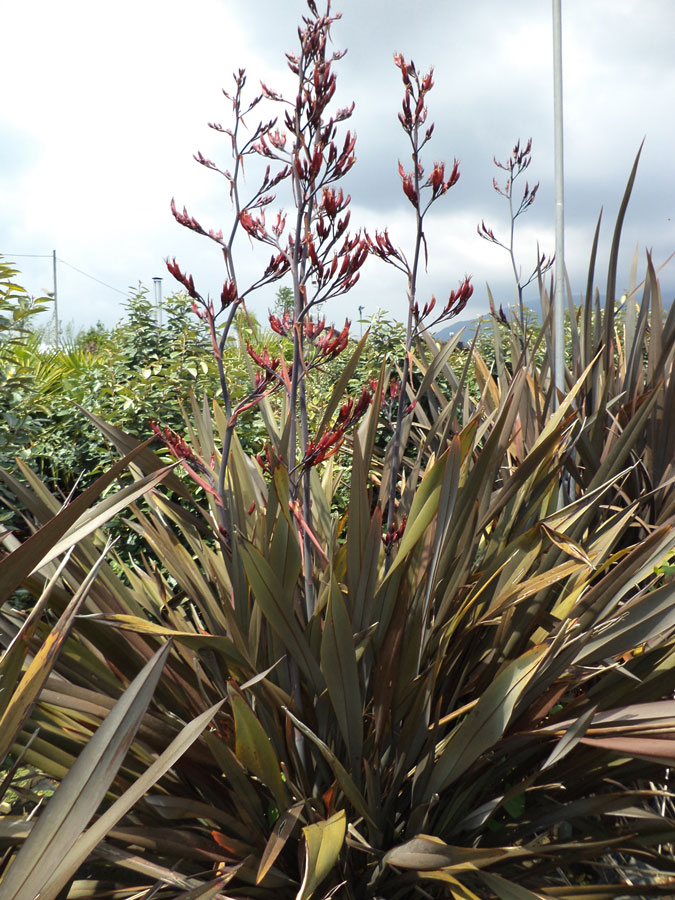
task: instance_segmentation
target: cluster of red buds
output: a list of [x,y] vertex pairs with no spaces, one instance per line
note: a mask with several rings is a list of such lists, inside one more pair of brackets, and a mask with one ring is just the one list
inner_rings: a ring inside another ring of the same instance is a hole
[[[276,373],[282,362],[280,357],[271,357],[266,347],[260,354],[251,344],[247,344],[247,351],[249,355],[259,368],[254,377],[254,390],[237,404],[228,421],[228,426],[233,427],[241,414],[257,405],[262,399],[278,387],[283,377]],[[269,385],[273,386],[268,390]]]
[[294,322],[292,315],[289,311],[285,311],[280,317],[272,313],[269,314],[269,321],[271,329],[282,337],[288,337],[292,331]]
[[[516,177],[531,165],[532,138],[530,138],[524,148],[521,148],[519,139],[517,142],[508,161],[504,163],[499,162],[494,156],[493,159],[495,166],[509,173],[510,180]],[[501,192],[499,188],[495,183],[495,189],[499,192]]]
[[[410,133],[424,123],[427,117],[427,109],[425,103],[425,96],[433,86],[433,67],[426,75],[420,76],[416,69],[413,61],[407,62],[401,54],[394,54],[395,65],[400,69],[405,90],[405,94],[399,119],[405,131]],[[433,124],[428,130],[425,140],[429,139],[433,130]]]
[[170,452],[173,457],[178,460],[186,460],[190,462],[200,464],[193,451],[185,441],[183,437],[166,426],[162,427],[155,422],[154,420],[150,419],[149,423],[152,430],[156,437],[163,442]]
[[188,214],[185,206],[181,214],[178,210],[172,197],[171,204],[171,212],[178,223],[187,228],[199,234],[204,235],[208,234],[196,220]]
[[403,517],[399,525],[397,525],[394,521],[387,532],[383,533],[382,538],[382,542],[385,548],[385,553],[390,553],[394,545],[400,541],[405,531],[407,521],[407,517]]
[[445,162],[435,162],[433,169],[425,185],[432,187],[432,197],[434,200],[446,193],[450,188],[456,184],[459,179],[459,162],[455,157],[450,175],[446,181],[445,175]]
[[[513,198],[513,189],[515,180],[531,165],[532,138],[530,138],[525,146],[521,148],[520,139],[516,144],[508,160],[504,163],[493,158],[494,165],[507,173],[507,178],[503,186],[493,177],[493,189],[511,202]],[[534,203],[539,186],[539,182],[531,188],[526,180],[522,198],[518,206],[511,214],[513,222]],[[495,235],[492,229],[487,226],[482,220],[477,229],[479,236],[502,247],[506,247]],[[543,254],[537,266],[544,272],[554,262],[552,257],[549,261]]]
[[268,474],[272,471],[273,463],[269,443],[266,443],[262,453],[257,454],[255,458],[263,472]]
[[336,454],[342,445],[346,434],[367,411],[373,400],[373,395],[366,385],[364,386],[361,395],[357,401],[350,397],[341,408],[335,423],[316,441],[312,440],[308,442],[307,451],[302,462],[303,469],[308,470]]
[[273,254],[268,265],[264,270],[263,277],[265,281],[271,280],[276,281],[289,271],[290,265],[288,256],[284,251],[277,254]]
[[350,321],[346,318],[344,327],[340,332],[336,332],[332,325],[327,331],[322,331],[315,342],[318,349],[318,354],[323,361],[328,361],[337,357],[345,350],[348,344],[349,338]]
[[[290,311],[285,311],[280,317],[270,312],[269,319],[271,329],[282,337],[289,337],[293,331],[294,325],[294,319]],[[325,317],[314,319],[310,316],[306,316],[302,321],[304,337],[311,342],[315,341],[322,333],[326,328]]]
[[[467,275],[456,290],[452,290],[446,303],[432,320],[425,323],[424,327],[428,328],[441,322],[459,315],[464,309],[473,293],[474,289],[469,277]],[[413,310],[416,321],[420,323],[430,316],[436,306],[436,299],[433,295],[431,300],[425,303],[421,311],[417,302],[415,302]]]
[[254,218],[249,209],[243,209],[239,214],[239,222],[247,233],[252,237],[262,241],[267,240],[268,236],[265,224],[265,213],[262,209],[258,216]]
[[[418,73],[413,61],[407,62],[401,54],[395,54],[394,61],[401,72],[405,93],[399,118],[404,130],[409,137],[413,148],[413,171],[407,172],[399,161],[398,169],[404,194],[415,208],[423,215],[434,201],[445,194],[458,181],[460,173],[458,159],[454,160],[450,174],[446,177],[445,162],[434,162],[431,173],[424,182],[424,169],[420,161],[419,154],[431,137],[434,129],[433,123],[427,128],[423,138],[419,140],[419,129],[426,122],[428,111],[426,104],[426,96],[433,86],[433,68],[425,76]],[[431,196],[424,209],[420,208],[420,188],[431,188]]]
[[[367,259],[369,252],[369,245],[367,237],[357,234],[350,237],[346,237],[342,245],[328,260],[322,252],[321,243],[325,242],[332,244],[337,238],[337,234],[331,239],[320,239],[318,250],[313,236],[309,235],[304,241],[311,266],[310,273],[318,291],[329,290],[332,297],[346,293],[356,284],[360,276],[359,271]],[[320,231],[325,235],[330,234],[325,224],[321,225],[317,220],[317,238]]]
[[391,264],[403,271],[407,273],[408,269],[407,262],[402,251],[394,246],[390,238],[387,229],[382,232],[376,231],[374,241],[369,235],[365,235],[369,245],[370,253]]
[[213,497],[219,506],[223,507],[223,501],[213,481],[213,468],[214,460],[211,460],[211,469],[198,457],[181,436],[167,427],[161,427],[151,419],[149,423],[154,434],[168,449],[173,457],[180,462],[194,481]]
[[[302,318],[302,331],[305,338],[316,347],[316,352],[307,368],[314,368],[339,356],[348,347],[351,322],[347,318],[343,328],[338,332],[333,325],[326,328],[325,317],[313,319],[310,315]],[[287,311],[280,317],[272,313],[269,314],[270,327],[276,333],[284,337],[289,337],[296,325],[291,312]]]
[[262,353],[258,353],[250,343],[247,346],[247,351],[249,355],[260,368],[262,370],[268,373],[273,374],[279,367],[281,360],[278,358],[270,357],[269,352],[265,347]]
[[192,299],[201,301],[201,295],[196,291],[192,275],[187,275],[182,272],[174,257],[173,262],[166,260],[167,269],[174,278],[181,283],[189,295]]

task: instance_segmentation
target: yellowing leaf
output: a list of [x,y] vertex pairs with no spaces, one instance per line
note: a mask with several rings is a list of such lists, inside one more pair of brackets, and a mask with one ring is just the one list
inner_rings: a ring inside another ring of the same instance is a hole
[[303,830],[305,841],[305,871],[301,887],[295,900],[308,900],[322,881],[327,877],[337,861],[344,842],[346,831],[346,812],[342,810],[327,820],[307,826]]
[[539,527],[545,535],[557,546],[566,553],[576,559],[593,569],[595,568],[590,558],[583,548],[575,541],[568,537],[564,534],[550,527],[546,523],[542,522]]

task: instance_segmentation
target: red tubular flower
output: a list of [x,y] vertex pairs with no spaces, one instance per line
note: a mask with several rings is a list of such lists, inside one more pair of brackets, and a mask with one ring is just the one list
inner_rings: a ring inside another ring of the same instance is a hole
[[278,317],[272,313],[269,314],[269,320],[271,329],[281,336],[286,337],[288,336],[292,328],[293,323],[292,318],[289,312],[284,312],[281,318]]
[[336,426],[341,426],[345,424],[349,421],[350,416],[354,403],[353,398],[350,397],[342,406],[338,415]]
[[178,460],[184,459],[193,463],[200,463],[192,450],[181,435],[173,431],[166,426],[162,428],[150,418],[149,423],[151,428],[156,437],[163,442],[174,458]]
[[266,232],[264,224],[264,212],[262,212],[259,218],[253,217],[248,209],[243,209],[239,214],[239,222],[249,235],[260,239],[264,239]]
[[462,312],[473,293],[473,286],[470,282],[470,276],[467,276],[456,291],[453,290],[443,311],[443,317],[453,317]]
[[413,206],[417,207],[418,201],[418,195],[414,187],[412,174],[406,174],[400,162],[399,163],[399,172],[402,182],[402,190]]
[[433,170],[426,183],[432,187],[434,197],[439,195],[444,183],[444,170],[445,164],[442,162],[435,162]]
[[318,319],[315,321],[310,318],[312,317],[307,317],[304,322],[304,333],[306,338],[311,341],[315,340],[325,329],[325,318]]
[[346,230],[348,226],[350,219],[351,213],[352,212],[348,211],[343,218],[339,220],[336,229],[336,238],[341,237]]
[[373,393],[369,390],[368,386],[364,385],[361,395],[353,409],[351,423],[353,424],[364,415],[373,401]]
[[182,214],[176,208],[174,199],[172,199],[170,205],[172,214],[178,223],[200,234],[205,235],[207,234],[200,224],[192,217],[189,216],[185,207],[184,206]]
[[309,257],[313,265],[322,272],[323,267],[320,261],[315,248],[314,242],[310,237],[306,243]]
[[171,275],[184,286],[189,295],[195,300],[201,300],[201,297],[195,288],[192,276],[190,275],[185,275],[180,269],[174,257],[173,262],[166,261],[167,268]]
[[335,337],[335,329],[331,326],[325,334],[321,335],[318,339],[318,347],[321,354],[325,360],[334,358],[343,352],[347,346],[349,338],[350,321],[346,318],[345,325],[339,334]]
[[[409,67],[402,54],[394,54],[394,60],[395,64],[401,71],[402,79],[405,86],[409,88],[410,84]],[[414,64],[411,64],[412,71],[414,72]]]
[[422,319],[429,315],[435,306],[436,302],[436,298],[432,294],[432,297],[430,301],[424,305],[422,313]]
[[290,264],[286,253],[282,252],[277,255],[272,255],[269,263],[264,272],[264,277],[275,276],[275,278],[280,277],[287,272],[290,267]]
[[275,149],[280,150],[284,150],[287,138],[286,134],[282,133],[277,128],[275,131],[268,134],[268,138],[271,144]]
[[446,193],[459,179],[459,164],[457,159],[455,159],[449,178],[445,181],[445,164],[442,162],[435,162],[433,170],[425,185],[432,187],[432,198],[436,199]]
[[453,164],[453,168],[450,177],[446,183],[446,190],[454,185],[458,181],[460,176],[459,167],[459,162],[455,157]]
[[313,182],[319,174],[323,161],[323,152],[318,148],[314,150],[309,170],[309,177]]
[[394,544],[400,541],[404,534],[407,522],[407,517],[404,516],[398,526],[394,521],[391,525],[388,531],[382,535],[382,541],[388,554],[390,552]]
[[330,429],[316,442],[312,440],[308,441],[307,451],[302,464],[305,470],[317,465],[336,454],[340,448],[344,440],[344,429]]
[[260,368],[268,372],[274,372],[279,366],[281,361],[280,358],[271,358],[267,349],[268,348],[264,348],[263,353],[259,354],[253,347],[251,344],[247,344],[247,351],[249,355]]
[[227,307],[232,303],[237,300],[237,292],[235,283],[231,280],[225,280],[221,294],[221,311]]
[[286,220],[286,216],[280,211],[277,215],[277,219],[276,223],[272,226],[272,230],[274,234],[280,237],[283,232],[285,228]]

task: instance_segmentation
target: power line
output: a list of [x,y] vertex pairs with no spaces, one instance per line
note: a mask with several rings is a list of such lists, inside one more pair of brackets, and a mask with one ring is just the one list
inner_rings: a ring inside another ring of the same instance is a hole
[[25,254],[5,253],[1,254],[5,259],[22,258],[52,258],[52,254]]
[[[57,256],[57,261],[62,264],[67,266],[80,274],[121,295],[126,297],[129,292],[122,291],[115,287],[90,274]],[[42,258],[49,259],[53,258],[53,254],[27,254],[3,253],[1,254],[5,259],[22,258]]]
[[59,257],[57,257],[57,261],[67,266],[75,271],[108,288],[126,297],[128,293],[118,289],[110,285],[98,278],[90,274],[71,264]]

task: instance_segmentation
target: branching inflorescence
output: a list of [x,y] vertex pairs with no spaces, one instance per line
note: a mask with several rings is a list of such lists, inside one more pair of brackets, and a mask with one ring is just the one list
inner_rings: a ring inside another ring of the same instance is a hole
[[[239,415],[276,390],[286,390],[290,415],[286,461],[291,479],[291,501],[301,501],[305,558],[309,558],[312,547],[309,469],[338,451],[346,433],[364,413],[373,398],[368,385],[357,399],[347,398],[334,423],[321,434],[310,436],[306,400],[307,373],[342,354],[348,348],[350,321],[339,330],[311,314],[314,307],[347,293],[356,283],[373,244],[364,232],[350,233],[350,197],[338,184],[355,164],[355,134],[349,130],[339,137],[339,126],[351,117],[354,105],[330,111],[337,86],[333,66],[345,54],[327,51],[330,28],[341,16],[331,14],[329,0],[322,15],[312,0],[308,0],[308,12],[299,31],[299,52],[287,54],[288,66],[297,81],[296,97],[289,99],[262,83],[260,93],[249,102],[244,100],[245,71],[234,74],[234,91],[224,94],[232,103],[233,127],[210,124],[213,129],[230,137],[233,166],[229,171],[198,153],[195,160],[226,178],[235,215],[228,235],[202,227],[184,208],[181,213],[172,202],[172,212],[178,223],[215,241],[222,250],[226,271],[219,306],[198,292],[191,275],[184,274],[174,259],[167,268],[191,296],[195,313],[208,323],[220,377],[220,384],[228,424],[220,462],[219,493],[226,511],[226,473],[233,430]],[[270,328],[293,342],[291,363],[248,348],[248,353],[258,370],[253,390],[233,408],[222,359],[225,345],[238,311],[249,294],[286,276],[292,280],[293,305],[282,317],[270,313]],[[259,278],[244,289],[237,279],[233,251],[238,229],[273,251]],[[259,187],[248,198],[243,196],[242,166],[249,155],[267,162]],[[262,101],[282,106],[282,114],[248,128],[248,118]],[[277,188],[286,185],[290,207],[270,213]],[[306,582],[306,609],[309,616],[313,606],[310,572]]]
[[396,494],[402,457],[402,422],[414,405],[408,403],[408,390],[410,386],[410,353],[414,340],[422,331],[445,322],[461,313],[473,293],[470,277],[466,276],[456,290],[451,291],[447,301],[440,305],[434,296],[420,307],[417,297],[419,269],[423,250],[425,266],[428,262],[428,249],[424,229],[424,220],[429,209],[455,185],[460,177],[459,162],[455,158],[448,172],[444,162],[434,161],[430,174],[426,176],[421,154],[433,136],[434,124],[426,125],[428,114],[427,95],[434,85],[432,68],[427,74],[420,74],[412,61],[406,61],[401,54],[395,54],[394,61],[401,73],[404,89],[404,95],[399,120],[410,144],[412,168],[408,171],[399,160],[398,169],[403,193],[414,208],[416,229],[411,262],[401,249],[394,246],[387,231],[376,232],[374,239],[368,239],[370,252],[403,273],[407,280],[408,315],[406,337],[406,352],[403,363],[393,438],[390,445],[391,476],[387,495],[387,534],[395,533]]
[[[493,178],[493,189],[507,200],[509,208],[510,229],[508,243],[504,242],[497,237],[492,229],[485,224],[484,219],[477,228],[480,237],[506,250],[509,254],[517,290],[519,323],[524,340],[526,328],[523,298],[523,291],[534,279],[539,277],[551,268],[555,259],[538,252],[536,264],[528,277],[523,280],[522,273],[515,256],[514,244],[516,220],[534,204],[539,186],[537,182],[532,188],[526,180],[522,196],[517,206],[514,202],[514,183],[531,165],[532,138],[522,147],[519,139],[505,164],[493,158],[495,166],[506,173],[507,177],[503,185],[498,182],[497,178]],[[499,320],[504,321],[505,316],[500,306]]]

